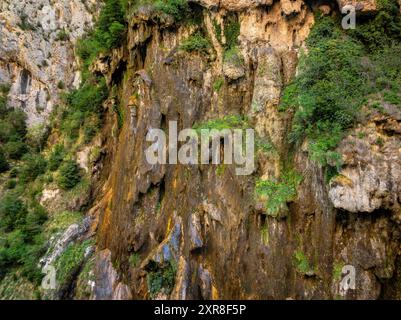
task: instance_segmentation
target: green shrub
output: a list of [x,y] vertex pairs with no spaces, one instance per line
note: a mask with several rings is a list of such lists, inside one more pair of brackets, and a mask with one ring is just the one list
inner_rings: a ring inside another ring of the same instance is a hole
[[342,139],[347,129],[352,127],[356,120],[356,115],[362,105],[367,103],[370,94],[382,96],[385,101],[397,105],[401,104],[401,100],[398,94],[401,87],[401,47],[398,43],[400,39],[400,15],[394,0],[381,1],[380,12],[372,20],[366,19],[361,21],[356,30],[346,32],[340,28],[340,22],[330,17],[317,17],[314,25],[307,40],[308,54],[301,58],[298,76],[284,91],[281,99],[280,110],[284,111],[292,108],[296,110],[293,122],[293,128],[289,138],[294,142],[300,142],[307,138],[309,143],[309,153],[312,159],[323,165],[340,166],[341,155],[333,151]]
[[224,78],[219,78],[215,80],[213,84],[213,90],[216,92],[220,92],[220,91],[224,84]]
[[2,173],[8,170],[9,169],[9,165],[2,149],[0,149],[0,173]]
[[8,83],[2,83],[4,84],[0,84],[0,92],[2,96],[7,96],[9,93],[11,89],[11,85]]
[[154,4],[154,6],[156,10],[169,15],[173,16],[176,21],[181,21],[185,19],[189,14],[190,11],[189,6],[187,0],[156,0]]
[[69,36],[69,35],[65,29],[63,29],[59,31],[58,32],[55,40],[57,41],[61,41],[63,42],[68,41],[70,37]]
[[224,58],[224,62],[234,65],[239,67],[244,65],[244,60],[241,53],[237,47],[233,47],[225,51]]
[[220,119],[213,119],[206,122],[197,124],[193,127],[194,129],[199,131],[203,129],[213,130],[213,129],[217,130],[232,129],[245,129],[250,128],[250,126],[247,118],[245,117],[240,116],[236,115],[231,115],[233,116],[226,116]]
[[206,54],[211,47],[211,45],[209,41],[202,33],[198,32],[194,33],[190,37],[183,41],[179,48],[184,51],[189,52],[197,52]]
[[21,159],[28,151],[27,145],[23,142],[19,140],[15,140],[17,141],[11,141],[7,142],[4,146],[4,150],[7,155],[10,159],[17,160]]
[[71,160],[69,160],[64,163],[61,166],[59,170],[59,175],[57,181],[59,187],[65,190],[74,188],[80,181],[81,179],[80,169],[78,165],[75,161]]
[[70,245],[67,248],[62,254],[55,262],[55,266],[57,270],[57,280],[61,286],[68,284],[71,279],[83,264],[85,256],[85,252],[88,247],[92,245],[92,240],[86,240],[81,243],[77,242]]
[[12,193],[7,193],[0,201],[0,228],[3,229],[7,232],[13,231],[15,228],[20,227],[25,223],[25,219],[27,215],[27,208],[25,204],[19,198],[16,194]]
[[9,109],[8,111],[5,119],[12,125],[15,131],[15,135],[16,135],[21,138],[24,137],[27,133],[26,118],[27,118],[26,114],[22,111],[21,110]]
[[63,90],[65,89],[65,83],[64,82],[60,80],[57,85],[58,89]]
[[294,200],[297,195],[297,188],[302,178],[294,171],[288,171],[281,176],[278,180],[259,180],[256,182],[255,193],[257,197],[263,199],[265,202],[265,208],[268,215],[275,217],[279,214],[280,210],[284,209],[287,203]]
[[121,4],[120,0],[106,0],[105,5],[101,11],[98,22],[97,22],[94,34],[93,33],[94,39],[98,42],[98,46],[101,48],[108,50],[119,46],[123,40],[123,36],[125,32],[125,24],[124,15]]
[[65,150],[63,145],[62,144],[58,144],[56,145],[55,145],[49,156],[48,163],[48,167],[50,171],[56,171],[59,167],[64,159],[65,155]]
[[238,42],[238,38],[240,34],[240,25],[237,14],[230,14],[226,19],[224,23],[224,33],[226,41],[226,49],[231,49],[237,46]]
[[356,114],[360,107],[368,91],[366,73],[362,63],[363,49],[361,45],[343,34],[334,20],[329,17],[323,17],[318,19],[307,41],[308,47],[308,55],[301,58],[299,74],[293,83],[284,90],[281,103],[280,110],[291,108],[296,110],[293,122],[293,127],[290,136],[291,141],[299,142],[308,137],[311,157],[323,166],[339,157],[331,152],[342,138],[343,132],[354,124]]
[[81,88],[74,90],[66,96],[66,101],[71,107],[74,111],[89,112],[101,113],[103,101],[107,98],[108,94],[108,90],[104,79],[99,80],[95,79],[91,79],[83,84]]
[[138,253],[134,253],[130,256],[129,261],[130,265],[134,268],[138,267],[138,266],[140,262],[140,255]]
[[15,188],[17,184],[16,180],[15,179],[11,179],[7,181],[5,187],[10,190]]
[[49,133],[48,127],[43,124],[38,124],[30,127],[26,135],[26,141],[29,146],[33,148],[36,152],[41,152],[47,140]]
[[147,279],[148,289],[151,297],[154,298],[158,293],[162,292],[166,294],[170,294],[174,286],[175,282],[175,276],[177,271],[175,262],[171,261],[167,261],[162,267],[155,267],[152,271],[148,273]]
[[27,154],[23,159],[24,163],[21,168],[19,177],[21,182],[24,183],[30,182],[35,180],[39,175],[41,175],[45,173],[47,168],[47,162],[44,157],[40,154]]
[[294,258],[295,266],[298,272],[299,272],[302,274],[308,274],[312,272],[314,272],[313,271],[310,266],[308,259],[302,251],[296,251],[294,254]]
[[107,36],[105,39],[106,43],[106,47],[111,48],[115,48],[119,46],[123,40],[126,30],[126,29],[125,25],[119,22],[115,21],[110,25],[109,29],[109,33],[108,31]]
[[372,20],[362,23],[358,23],[358,27],[348,33],[356,39],[356,40],[362,42],[371,52],[384,47],[390,46],[395,42],[401,42],[401,18],[399,12],[399,5],[396,0],[382,0],[377,2],[377,5],[379,10]]

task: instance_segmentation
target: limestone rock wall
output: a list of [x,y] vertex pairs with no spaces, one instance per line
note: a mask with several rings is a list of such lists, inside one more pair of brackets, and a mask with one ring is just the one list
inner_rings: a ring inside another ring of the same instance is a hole
[[93,26],[93,18],[97,11],[99,5],[98,1],[92,0],[85,1],[77,0],[49,1],[51,0],[23,1],[2,0],[0,6],[0,84],[11,84],[8,105],[22,109],[27,113],[29,125],[42,123],[59,100],[60,94],[64,89],[70,89],[79,85],[80,76],[78,72],[77,61],[74,54],[74,42]]

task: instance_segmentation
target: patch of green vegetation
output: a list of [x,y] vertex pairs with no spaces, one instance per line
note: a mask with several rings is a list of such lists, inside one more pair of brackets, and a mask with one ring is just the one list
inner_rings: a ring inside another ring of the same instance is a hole
[[92,138],[96,133],[102,122],[103,104],[108,95],[106,84],[104,79],[99,79],[92,77],[86,80],[80,88],[69,93],[65,98],[65,102],[67,106],[62,114],[60,119],[62,132],[65,133],[68,138],[74,141],[79,137],[81,128],[84,132],[86,142]]
[[197,32],[193,34],[188,38],[183,41],[179,47],[180,50],[187,52],[198,52],[200,53],[207,54],[209,49],[211,48],[211,45],[209,40],[205,35],[200,32]]
[[373,102],[371,105],[372,108],[377,110],[382,113],[385,113],[385,109],[382,105],[381,103],[376,101],[377,102]]
[[70,38],[68,32],[64,29],[63,29],[59,31],[58,32],[56,36],[56,40],[55,38],[56,41],[60,41],[64,42],[69,40]]
[[78,300],[89,300],[92,292],[92,289],[90,283],[91,281],[95,281],[95,277],[93,271],[95,265],[95,261],[94,258],[90,258],[84,265],[81,272],[80,273],[77,280],[77,285],[75,294],[75,298]]
[[333,267],[333,278],[336,282],[337,281],[341,280],[342,272],[342,268],[343,270],[344,264],[342,263],[335,263]]
[[218,93],[219,92],[220,92],[223,86],[225,81],[224,78],[219,78],[215,80],[213,84],[213,90]]
[[22,277],[20,273],[17,269],[16,271],[10,273],[5,276],[0,282],[0,300],[31,300],[40,299],[40,295],[35,286],[24,277]]
[[117,122],[119,130],[120,129],[123,127],[124,123],[124,110],[120,104],[119,103],[115,103],[113,106],[113,110],[117,117]]
[[212,21],[215,33],[216,38],[219,42],[221,45],[222,41],[222,27],[220,23],[218,23],[216,19],[212,19],[214,20]]
[[255,146],[257,151],[260,151],[266,154],[272,153],[277,151],[270,138],[271,137],[264,137],[256,136],[255,139]]
[[47,218],[47,214],[43,207],[36,203],[33,203],[28,207],[15,192],[7,192],[0,200],[0,280],[8,273],[15,269],[20,271],[22,276],[26,277],[28,280],[37,284],[41,278],[41,273],[38,264],[39,257],[44,253],[44,240],[41,233],[43,225]]
[[9,170],[9,164],[6,158],[3,150],[1,148],[0,151],[0,173],[1,173],[5,172]]
[[311,267],[310,266],[308,259],[302,251],[296,251],[294,254],[294,260],[295,266],[298,272],[305,275],[310,273],[313,271]]
[[18,25],[22,30],[27,31],[34,31],[36,29],[29,21],[29,20],[28,16],[24,13],[20,16],[21,21]]
[[139,266],[141,259],[140,260],[140,255],[138,253],[134,253],[129,257],[129,261],[130,265],[134,268],[137,268]]
[[65,190],[71,189],[75,187],[81,180],[81,174],[79,166],[76,162],[72,160],[68,160],[62,164],[59,170],[59,172],[57,182],[59,187]]
[[401,98],[397,92],[391,91],[386,91],[383,93],[383,97],[385,101],[389,103],[394,105],[401,106]]
[[265,201],[265,208],[269,216],[277,217],[281,210],[285,207],[287,203],[294,200],[297,194],[297,188],[299,183],[301,182],[302,178],[298,173],[293,170],[290,170],[282,174],[280,178],[276,180],[259,180],[256,182],[255,193],[257,197]]
[[85,257],[85,252],[93,243],[92,239],[88,239],[80,243],[78,242],[69,245],[65,251],[56,259],[55,265],[57,272],[57,279],[58,283],[62,286],[70,281],[74,274],[79,271],[84,261]]
[[154,265],[151,269],[147,276],[148,291],[149,291],[151,298],[153,298],[159,293],[163,293],[169,295],[174,287],[175,282],[175,278],[177,270],[176,262],[170,260],[170,261],[165,262],[163,266],[158,266]]
[[226,41],[226,49],[231,49],[236,47],[238,43],[238,38],[240,34],[240,23],[237,15],[235,14],[231,14],[225,19],[224,24],[224,33]]
[[40,154],[27,154],[27,155],[23,157],[24,164],[21,166],[19,176],[19,181],[24,184],[34,181],[38,176],[45,173],[47,168],[47,163],[44,157]]
[[187,0],[157,0],[154,2],[154,6],[157,11],[173,16],[176,21],[181,21],[185,19],[189,14],[190,10]]
[[0,93],[3,95],[8,95],[8,93],[9,93],[11,89],[11,85],[8,83],[4,83],[0,84]]
[[327,184],[330,183],[331,180],[339,175],[339,172],[338,167],[334,166],[327,165],[325,169],[325,180]]
[[58,144],[56,145],[55,145],[50,153],[48,160],[48,169],[51,171],[56,171],[59,167],[63,161],[65,156],[65,149],[63,145],[62,144]]
[[79,212],[63,211],[52,216],[48,221],[45,226],[45,233],[49,236],[56,233],[62,232],[67,229],[70,225],[79,223],[81,222],[83,218],[82,213]]
[[401,48],[399,44],[400,32],[400,11],[393,6],[397,3],[393,0],[385,0],[381,6],[380,12],[371,20],[359,22],[357,30],[351,31],[345,31],[341,29],[339,21],[334,18],[318,16],[307,40],[308,53],[301,58],[298,76],[283,92],[279,109],[283,111],[294,108],[295,112],[290,140],[298,144],[307,139],[311,159],[323,166],[331,165],[339,167],[341,163],[341,156],[334,151],[344,136],[347,130],[355,124],[357,114],[361,106],[367,103],[367,98],[372,94],[381,95],[390,103],[398,105],[401,101],[398,95],[401,82]]
[[64,82],[60,80],[57,85],[58,89],[63,90],[65,89],[65,83]]
[[244,65],[244,60],[238,48],[239,47],[233,47],[228,49],[227,49],[224,54],[224,62],[229,63],[231,64],[239,67]]
[[249,122],[247,118],[245,117],[240,116],[236,115],[232,115],[230,116],[226,116],[222,118],[218,119],[213,119],[203,123],[197,124],[194,127],[195,130],[199,131],[204,129],[213,130],[236,129],[245,129],[250,128]]
[[216,168],[216,175],[220,177],[223,176],[226,171],[227,167],[227,165],[223,164],[219,164]]
[[386,47],[391,46],[393,43],[401,41],[401,20],[397,0],[381,0],[376,2],[379,10],[372,20],[368,21],[365,23],[358,23],[358,27],[349,31],[350,35],[362,43],[363,43],[370,52]]
[[262,242],[265,246],[268,245],[269,241],[269,232],[267,222],[267,218],[266,220],[262,226],[260,232],[261,234],[261,238]]

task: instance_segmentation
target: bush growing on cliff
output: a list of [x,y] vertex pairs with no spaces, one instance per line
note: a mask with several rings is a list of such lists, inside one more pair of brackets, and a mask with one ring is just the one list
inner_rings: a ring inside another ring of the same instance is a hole
[[19,268],[23,276],[36,283],[41,279],[41,273],[38,267],[38,259],[43,255],[44,243],[41,233],[43,224],[47,218],[47,214],[43,207],[38,204],[33,204],[29,210],[26,204],[14,193],[8,193],[0,200],[1,234],[2,241],[0,244],[0,278],[10,271],[14,268]]
[[8,170],[9,169],[9,165],[6,158],[3,150],[1,148],[0,151],[0,173],[2,173]]
[[111,49],[119,46],[123,40],[123,36],[125,32],[125,22],[123,9],[120,0],[105,0],[105,5],[102,10],[99,17],[94,34],[95,39],[97,40],[101,48],[107,49]]
[[67,160],[63,165],[62,164],[59,170],[59,174],[57,182],[59,187],[65,190],[71,189],[74,187],[80,182],[81,178],[80,169],[78,165],[75,161],[71,160]]
[[19,176],[20,182],[25,183],[33,181],[40,175],[45,173],[47,168],[47,163],[44,157],[40,154],[27,154],[23,159],[24,163],[20,170],[20,174]]
[[152,299],[159,293],[163,293],[169,295],[174,287],[177,269],[176,265],[174,261],[167,261],[164,266],[160,267],[154,266],[148,274],[147,278],[148,290]]
[[65,155],[64,145],[58,144],[54,146],[54,147],[50,154],[48,162],[48,167],[50,171],[56,171],[59,167],[64,159]]
[[298,185],[303,178],[294,171],[292,170],[287,172],[286,172],[277,180],[258,180],[256,183],[255,193],[257,197],[265,201],[265,207],[267,214],[271,216],[276,217],[282,209],[285,209],[286,204],[296,198]]
[[[399,72],[399,53],[393,60],[393,67],[387,67],[384,62],[380,68],[379,59],[375,59],[375,55],[370,53],[373,47],[367,45],[367,41],[371,44],[375,43],[374,39],[368,40],[359,34],[352,32],[348,34],[340,28],[340,23],[331,17],[317,17],[317,21],[307,40],[308,54],[303,56],[300,62],[299,75],[283,92],[280,107],[281,111],[291,108],[296,109],[290,139],[294,142],[300,142],[307,138],[309,143],[309,151],[311,158],[324,166],[329,165],[337,167],[340,163],[340,155],[333,151],[341,140],[346,130],[354,125],[357,112],[366,101],[366,97],[371,93],[379,91],[380,83],[386,83],[391,86],[396,82],[390,77]],[[360,26],[358,30],[364,30]]]
[[211,45],[209,41],[202,33],[198,32],[185,39],[180,46],[180,49],[187,52],[194,52],[207,53],[208,51],[211,47]]

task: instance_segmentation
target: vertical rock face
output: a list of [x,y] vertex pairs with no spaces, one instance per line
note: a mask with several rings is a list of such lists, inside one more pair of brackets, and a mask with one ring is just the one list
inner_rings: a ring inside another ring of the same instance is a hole
[[[122,46],[98,57],[90,67],[91,71],[105,78],[111,93],[104,105],[105,123],[95,145],[101,152],[93,169],[91,196],[95,198],[83,225],[72,225],[55,244],[56,250],[43,261],[53,261],[66,246],[84,234],[96,237],[96,251],[93,256],[93,276],[88,283],[90,293],[81,297],[97,299],[369,299],[401,297],[400,223],[401,171],[400,155],[401,145],[400,110],[386,104],[386,116],[373,112],[348,134],[337,149],[344,156],[339,174],[328,183],[323,168],[311,160],[306,145],[292,146],[289,142],[293,114],[277,111],[284,88],[295,77],[301,53],[306,51],[305,42],[315,21],[314,14],[317,9],[330,16],[348,1],[191,0],[191,9],[199,13],[196,23],[175,23],[173,17],[159,16],[146,5],[128,18],[128,30]],[[72,46],[92,25],[98,1],[57,1],[39,0],[32,3],[4,0],[0,4],[0,84],[10,83],[9,105],[26,110],[31,125],[42,122],[56,104],[63,87],[74,88],[79,84],[78,63]],[[237,176],[234,165],[152,165],[147,162],[145,152],[150,145],[145,138],[151,127],[168,132],[170,121],[177,121],[179,130],[232,115],[247,118],[268,151],[258,150],[255,156],[255,170],[248,176]],[[266,180],[277,179],[283,175],[283,166],[291,157],[293,169],[302,175],[295,196],[281,205],[277,214],[270,214],[263,201],[255,196],[255,183],[259,178]],[[200,32],[211,43],[200,51],[183,50],[182,45],[190,36]],[[77,152],[78,163],[90,174],[89,147]],[[357,7],[363,13],[375,13],[375,1],[359,1]],[[54,190],[44,190],[41,201],[45,205],[59,196]],[[355,276],[355,286],[343,286],[346,273]],[[230,32],[236,33],[235,45],[230,44]]]
[[[356,128],[338,149],[344,156],[344,165],[339,176],[328,186],[322,168],[309,159],[306,149],[301,146],[295,152],[295,167],[304,177],[298,188],[298,197],[286,205],[276,217],[269,216],[261,204],[254,200],[255,177],[274,178],[281,174],[281,163],[287,159],[291,115],[284,116],[277,111],[283,88],[295,75],[299,56],[314,20],[312,8],[318,8],[328,15],[337,5],[331,1],[310,7],[302,1],[282,1],[273,3],[261,1],[206,1],[193,1],[200,5],[205,31],[213,46],[213,53],[187,53],[177,48],[194,31],[194,27],[155,24],[151,13],[144,11],[130,20],[126,47],[114,51],[107,60],[104,56],[94,67],[111,82],[118,78],[119,98],[125,107],[126,121],[119,135],[107,139],[104,146],[108,151],[103,172],[104,197],[98,197],[98,250],[111,250],[111,260],[120,262],[117,269],[135,299],[206,299],[229,298],[283,299],[342,298],[359,299],[398,295],[396,286],[389,283],[397,278],[399,235],[397,228],[399,221],[399,115],[394,110],[388,118],[373,117],[360,126],[369,131],[368,137],[354,140],[361,128]],[[259,136],[272,143],[275,151],[257,156],[257,168],[251,176],[237,177],[233,167],[166,165],[150,165],[145,161],[146,135],[148,128],[168,129],[169,121],[178,121],[179,130],[205,121],[233,114],[249,116]],[[224,30],[226,20],[235,16],[240,26],[238,53],[242,58],[228,62],[224,55],[225,40],[216,29],[216,23]],[[355,272],[356,286],[350,288],[340,283],[348,270]],[[379,135],[386,140],[381,147],[371,147]],[[215,82],[224,79],[217,90]],[[169,282],[172,273],[175,281]]]
[[59,100],[59,95],[62,90],[75,87],[79,84],[79,76],[76,59],[74,55],[73,45],[77,39],[93,26],[93,15],[97,12],[98,2],[93,0],[87,1],[76,0],[70,1],[51,1],[47,0],[31,1],[19,1],[5,0],[0,2],[0,84],[11,84],[11,89],[8,99],[8,105],[23,109],[28,117],[28,124],[32,125],[43,122]]

